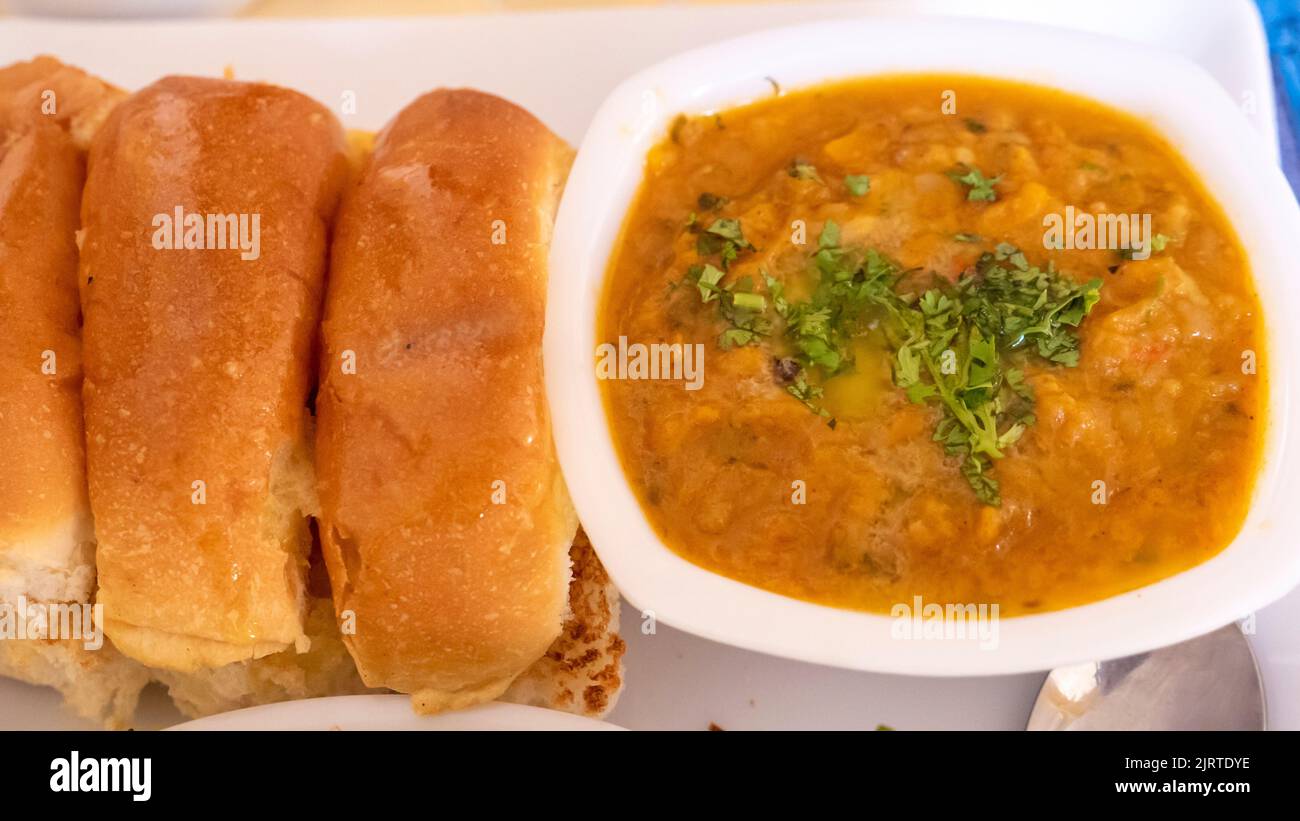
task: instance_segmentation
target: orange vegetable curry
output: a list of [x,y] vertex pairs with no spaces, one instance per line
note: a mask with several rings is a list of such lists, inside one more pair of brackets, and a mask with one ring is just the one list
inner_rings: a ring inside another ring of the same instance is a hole
[[[899,76],[849,82],[789,93],[715,115],[680,118],[652,153],[611,261],[597,335],[621,359],[598,367],[616,448],[648,518],[669,547],[699,566],[768,590],[834,606],[887,613],[896,602],[997,603],[1005,616],[1067,607],[1133,589],[1204,561],[1229,544],[1246,516],[1260,454],[1265,409],[1262,315],[1242,248],[1218,207],[1173,149],[1149,127],[1117,110],[1052,90],[968,76]],[[687,349],[703,354],[696,384],[668,365]],[[639,344],[664,360],[654,371],[637,362]]]

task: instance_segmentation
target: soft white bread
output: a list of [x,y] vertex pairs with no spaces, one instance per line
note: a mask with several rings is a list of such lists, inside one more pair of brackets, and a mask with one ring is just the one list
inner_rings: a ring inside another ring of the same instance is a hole
[[107,641],[98,649],[88,649],[81,641],[72,639],[28,639],[5,641],[0,650],[0,675],[34,684],[52,687],[60,691],[66,707],[79,716],[110,729],[124,729],[130,726],[142,690],[150,681],[149,673],[145,668],[122,655]]
[[494,699],[545,652],[559,634],[567,603],[569,549],[577,524],[555,457],[543,389],[541,354],[549,243],[553,215],[571,157],[569,148],[526,111],[494,96],[463,90],[431,92],[410,104],[380,134],[369,162],[344,198],[333,243],[324,321],[317,452],[323,550],[346,643],[366,684],[409,693],[420,712],[436,712]]
[[376,692],[365,687],[342,641],[334,616],[327,575],[320,552],[313,552],[308,578],[309,609],[305,627],[311,648],[303,654],[290,649],[259,658],[236,662],[224,666],[187,672],[154,670],[155,679],[165,685],[177,708],[187,716],[197,718],[217,713],[286,700]]
[[155,670],[155,679],[165,685],[177,708],[187,716],[195,718],[257,705],[296,699],[369,693],[342,643],[334,618],[332,601],[328,598],[312,598],[305,629],[312,644],[306,653],[298,653],[292,649],[259,658],[192,672]]
[[[0,452],[5,455],[0,477],[0,604],[12,629],[20,619],[30,628],[44,621],[30,616],[50,605],[88,604],[94,587],[94,536],[86,489],[81,401],[80,315],[76,285],[78,212],[84,175],[82,144],[122,93],[101,81],[48,57],[0,69],[0,335],[6,351],[0,362]],[[125,725],[148,678],[144,669],[123,658],[108,644],[96,649],[81,638],[17,638],[8,634],[0,643],[0,674],[60,689],[75,713],[111,726]]]
[[[325,108],[298,93],[272,86],[170,76],[140,91],[118,106],[92,143],[82,213],[84,233],[79,282],[84,315],[85,407],[89,488],[98,539],[98,601],[103,604],[107,634],[122,652],[151,666],[178,671],[214,667],[307,645],[305,574],[311,541],[307,517],[315,508],[307,401],[312,375],[312,349],[323,287],[327,230],[347,168],[342,128]],[[232,223],[223,243],[207,220],[205,245],[215,236],[224,248],[167,249],[166,221],[179,209],[183,215],[260,220],[260,251],[237,247]]]

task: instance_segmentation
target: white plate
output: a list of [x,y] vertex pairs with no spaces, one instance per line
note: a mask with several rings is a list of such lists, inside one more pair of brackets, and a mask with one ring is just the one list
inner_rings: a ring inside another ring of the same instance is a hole
[[[0,26],[0,64],[49,52],[133,88],[169,72],[217,74],[232,64],[240,77],[279,81],[335,103],[344,89],[358,90],[358,111],[344,120],[353,127],[375,127],[419,93],[437,85],[469,85],[502,94],[529,108],[570,141],[578,142],[601,100],[626,76],[671,54],[728,36],[778,25],[916,9],[1023,19],[1112,34],[1188,56],[1209,69],[1267,138],[1265,149],[1276,155],[1275,118],[1270,74],[1262,31],[1250,0],[1005,0],[888,0],[875,2],[695,6],[392,20],[129,24],[49,23],[7,19]],[[653,635],[640,632],[640,612],[624,607],[628,686],[610,720],[627,728],[704,729],[713,721],[728,729],[861,727],[1009,729],[1023,727],[1042,676],[1033,674],[979,679],[927,679],[852,672],[789,661],[719,645],[660,626]],[[1271,726],[1300,730],[1300,593],[1259,613],[1255,646],[1266,681]],[[85,728],[61,710],[52,691],[0,679],[0,728]],[[156,728],[180,719],[157,692],[149,692],[139,725]]]
[[614,725],[575,715],[536,707],[498,703],[491,703],[464,710],[432,716],[418,716],[412,710],[409,697],[397,695],[356,695],[294,701],[248,708],[179,724],[170,729],[194,731],[261,730],[315,730],[454,731],[607,731],[624,729]]

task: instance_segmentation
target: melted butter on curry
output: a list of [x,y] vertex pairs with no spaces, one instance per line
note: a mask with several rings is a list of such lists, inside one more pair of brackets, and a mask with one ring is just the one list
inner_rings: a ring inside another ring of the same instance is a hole
[[[774,592],[838,607],[885,612],[899,602],[997,603],[1005,616],[1068,607],[1133,589],[1205,561],[1231,542],[1246,515],[1260,458],[1265,417],[1261,313],[1244,253],[1219,208],[1168,144],[1142,122],[1098,104],[1048,89],[969,77],[904,76],[822,86],[708,116],[680,119],[652,153],[611,262],[598,328],[600,341],[705,344],[703,385],[687,392],[678,381],[603,380],[607,415],[622,464],[652,525],[675,552],[707,569]],[[1044,216],[1067,211],[1091,214],[1151,214],[1150,258],[1130,250],[1045,247]],[[831,349],[801,331],[806,314],[829,305]],[[1011,330],[991,343],[971,305],[982,299]],[[845,281],[849,302],[826,301],[829,280]],[[929,310],[947,295],[956,307],[940,318]],[[956,113],[942,110],[946,90],[956,91]]]

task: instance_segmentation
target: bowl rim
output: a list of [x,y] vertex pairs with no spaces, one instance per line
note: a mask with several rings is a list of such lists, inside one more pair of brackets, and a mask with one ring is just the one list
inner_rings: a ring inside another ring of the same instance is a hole
[[1300,581],[1300,550],[1286,545],[1287,534],[1300,528],[1300,505],[1288,510],[1280,489],[1300,487],[1300,454],[1286,431],[1300,425],[1300,408],[1289,403],[1290,377],[1285,367],[1270,368],[1264,453],[1246,520],[1233,542],[1206,562],[1132,591],[1071,608],[999,620],[996,650],[971,640],[921,641],[891,638],[891,616],[835,608],[781,596],[717,574],[679,557],[656,536],[628,483],[613,445],[595,372],[596,319],[607,263],[642,175],[646,154],[678,113],[700,113],[732,107],[772,94],[771,76],[787,91],[842,79],[891,74],[937,74],[1004,79],[1057,89],[1100,102],[1148,122],[1180,153],[1221,207],[1246,251],[1261,304],[1267,306],[1265,362],[1282,361],[1281,351],[1300,350],[1300,324],[1288,328],[1281,320],[1290,311],[1300,316],[1300,284],[1287,280],[1285,239],[1300,235],[1300,210],[1283,176],[1258,147],[1262,138],[1208,73],[1185,58],[1107,37],[1028,24],[973,19],[897,16],[813,23],[758,32],[672,57],[625,80],[605,99],[581,143],[558,214],[551,249],[544,354],[546,387],[559,459],[579,516],[613,581],[645,618],[734,646],[805,661],[876,672],[947,676],[1015,673],[1134,654],[1210,632],[1281,597]]

